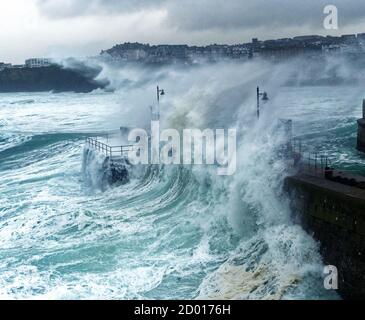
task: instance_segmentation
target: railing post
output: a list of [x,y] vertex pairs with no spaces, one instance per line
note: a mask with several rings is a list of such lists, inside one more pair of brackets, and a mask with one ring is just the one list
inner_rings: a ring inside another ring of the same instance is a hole
[[116,152],[116,156],[124,156],[125,153],[128,152],[131,147],[134,147],[129,145],[123,146],[111,146],[107,144],[92,138],[88,137],[87,136],[86,141],[89,145],[91,147],[95,150],[100,152],[107,157],[109,156],[112,158]]
[[315,170],[317,173],[317,153],[315,153]]

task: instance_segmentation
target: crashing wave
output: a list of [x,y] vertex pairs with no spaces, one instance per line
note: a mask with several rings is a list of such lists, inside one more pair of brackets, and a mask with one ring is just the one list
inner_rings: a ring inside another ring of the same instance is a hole
[[90,148],[84,147],[83,158],[82,172],[85,180],[92,188],[104,190],[109,186],[113,184],[125,184],[129,182],[129,173],[128,169],[129,165],[126,159],[122,158],[115,160],[105,156]]

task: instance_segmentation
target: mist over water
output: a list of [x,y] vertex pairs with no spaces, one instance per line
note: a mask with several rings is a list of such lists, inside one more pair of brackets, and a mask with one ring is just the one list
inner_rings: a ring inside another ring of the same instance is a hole
[[[331,153],[345,167],[365,160],[355,151],[356,135],[356,118],[360,117],[360,104],[363,94],[360,80],[335,86],[299,86],[299,79],[310,79],[306,70],[298,73],[298,64],[275,65],[265,62],[254,62],[245,64],[223,63],[190,67],[139,68],[132,66],[115,69],[105,66],[100,77],[109,79],[114,92],[96,91],[90,94],[62,94],[40,93],[0,94],[0,169],[2,180],[0,187],[0,298],[103,299],[163,299],[214,298],[237,299],[338,299],[337,295],[323,289],[323,267],[317,244],[301,227],[292,223],[288,200],[282,191],[283,179],[288,173],[285,163],[277,157],[276,151],[283,138],[278,127],[278,118],[291,118],[294,122],[294,134],[303,138],[305,145]],[[230,177],[217,176],[215,168],[203,166],[155,166],[131,169],[132,180],[127,185],[101,188],[99,178],[103,160],[94,155],[83,158],[85,137],[100,135],[123,126],[149,128],[150,118],[149,107],[155,103],[155,87],[157,83],[168,92],[161,102],[162,128],[238,129],[238,154],[236,174]],[[260,122],[256,121],[256,88],[258,84],[269,93],[270,102],[264,105]],[[323,70],[334,70],[330,65],[325,65]],[[352,72],[341,72],[344,79]],[[326,72],[317,76],[326,79]]]

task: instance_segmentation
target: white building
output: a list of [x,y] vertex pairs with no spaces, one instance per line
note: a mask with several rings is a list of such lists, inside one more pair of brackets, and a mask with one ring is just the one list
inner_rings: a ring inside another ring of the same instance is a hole
[[26,67],[31,68],[47,67],[51,65],[52,63],[53,62],[49,59],[43,58],[33,58],[31,59],[27,59],[25,62]]

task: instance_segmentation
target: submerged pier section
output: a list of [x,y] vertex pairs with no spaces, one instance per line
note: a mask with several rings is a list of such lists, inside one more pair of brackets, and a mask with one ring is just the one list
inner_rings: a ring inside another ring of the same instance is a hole
[[363,117],[357,121],[358,125],[358,129],[357,144],[357,150],[362,151],[360,152],[365,152],[365,100],[363,100]]
[[[102,162],[102,169],[101,169],[103,176],[101,179],[102,181],[102,186],[105,182],[110,185],[115,184],[125,184],[129,182],[130,175],[128,170],[130,166],[128,159],[128,153],[134,147],[130,145],[117,146],[113,146],[106,143],[95,138],[86,138],[86,146],[88,151],[91,152],[99,154],[103,159]],[[88,152],[86,154],[88,157]]]

